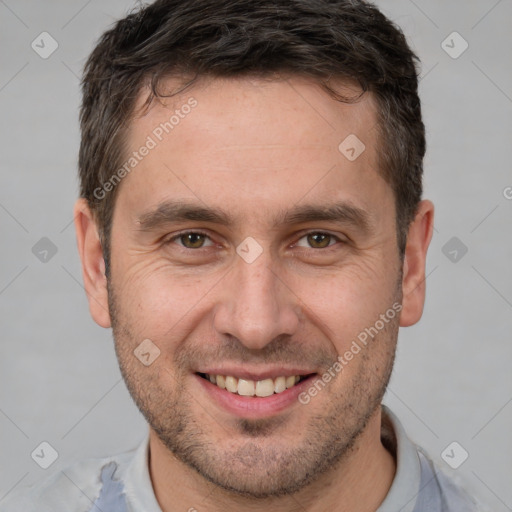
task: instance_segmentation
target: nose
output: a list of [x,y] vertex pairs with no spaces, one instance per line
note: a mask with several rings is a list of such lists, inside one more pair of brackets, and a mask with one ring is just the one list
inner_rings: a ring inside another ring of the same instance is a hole
[[226,275],[222,283],[222,292],[215,310],[214,321],[214,327],[219,334],[233,336],[248,349],[262,349],[278,337],[286,335],[290,336],[295,334],[300,322],[298,300],[297,296],[286,285],[273,267],[270,255],[264,251],[254,262],[248,263],[241,258],[236,258],[233,269]]

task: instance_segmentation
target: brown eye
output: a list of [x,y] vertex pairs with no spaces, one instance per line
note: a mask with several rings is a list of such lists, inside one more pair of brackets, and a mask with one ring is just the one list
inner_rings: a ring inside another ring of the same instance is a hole
[[[170,238],[165,242],[167,246],[168,245],[178,243],[178,245],[186,249],[198,249],[214,245],[209,236],[205,233],[198,231],[186,231],[177,234]],[[208,240],[208,244],[204,243]]]
[[179,236],[179,240],[180,240],[184,247],[188,248],[193,249],[201,248],[204,243],[206,235],[199,233],[193,232],[189,232],[183,234]]
[[327,233],[315,232],[314,233],[310,233],[306,236],[308,244],[313,248],[324,248],[329,246],[334,236]]

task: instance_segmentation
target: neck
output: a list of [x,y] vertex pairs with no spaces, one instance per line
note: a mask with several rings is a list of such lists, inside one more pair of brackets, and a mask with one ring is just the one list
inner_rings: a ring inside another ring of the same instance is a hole
[[267,512],[270,506],[274,512],[346,512],[356,510],[363,512],[375,512],[386,496],[394,478],[396,467],[395,459],[383,446],[380,438],[381,426],[381,408],[379,407],[357,439],[352,450],[339,463],[310,484],[293,495],[274,498],[257,500],[227,493],[206,480],[194,470],[175,458],[161,442],[154,431],[150,429],[149,450],[150,454],[149,469],[155,495],[163,512],[169,512],[177,510],[192,510],[214,512],[234,512],[243,509],[252,512]]

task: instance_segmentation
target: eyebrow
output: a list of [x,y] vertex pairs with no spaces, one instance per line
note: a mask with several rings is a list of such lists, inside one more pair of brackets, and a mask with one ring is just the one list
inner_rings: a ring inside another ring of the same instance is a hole
[[[290,210],[282,210],[273,216],[272,221],[274,226],[286,226],[313,221],[331,221],[343,224],[351,225],[365,233],[371,231],[373,224],[371,216],[367,211],[348,202],[337,202],[332,204],[320,205],[306,204],[294,207]],[[237,220],[221,208],[213,207],[208,207],[198,204],[185,201],[168,200],[161,203],[155,208],[140,215],[136,221],[141,231],[149,231],[157,229],[168,224],[189,221],[206,222],[229,226],[235,225]]]

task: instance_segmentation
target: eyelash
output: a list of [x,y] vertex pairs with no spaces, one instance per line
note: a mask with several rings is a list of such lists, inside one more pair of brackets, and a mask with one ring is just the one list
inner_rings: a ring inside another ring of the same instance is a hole
[[[178,233],[165,241],[165,245],[171,244],[173,242],[180,239],[184,235],[191,234],[195,234],[202,235],[206,237],[211,240],[210,236],[206,232],[199,230],[186,230]],[[315,230],[311,230],[304,233],[300,236],[299,240],[303,239],[309,235],[314,234],[326,235],[330,237],[335,241],[342,244],[346,242],[334,234],[327,232]],[[207,249],[207,247],[200,247],[195,249],[191,248],[184,247],[183,245],[179,245],[180,249],[187,252],[192,251],[200,251],[203,249]],[[324,252],[332,248],[338,244],[331,244],[323,248],[316,248],[310,247],[309,249],[316,251],[323,250]],[[300,249],[308,249],[304,247],[300,247]]]

